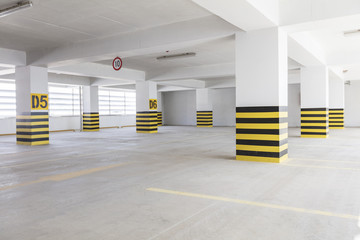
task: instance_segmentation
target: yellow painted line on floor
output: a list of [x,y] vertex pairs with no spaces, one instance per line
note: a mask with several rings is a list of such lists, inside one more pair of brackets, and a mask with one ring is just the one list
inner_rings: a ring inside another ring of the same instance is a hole
[[125,162],[127,163],[122,163],[111,165],[95,168],[82,170],[80,171],[54,175],[50,176],[43,177],[37,180],[32,181],[13,185],[2,187],[1,186],[0,191],[2,191],[17,188],[26,186],[38,183],[41,183],[51,181],[61,181],[68,180],[74,178],[80,177],[86,175],[111,169],[131,164],[130,162]]
[[359,216],[352,215],[346,214],[341,214],[324,211],[310,209],[300,208],[293,207],[280,205],[249,201],[245,200],[229,198],[211,195],[207,195],[187,192],[183,192],[163,189],[155,188],[148,188],[145,190],[149,191],[168,194],[175,195],[185,196],[189,197],[205,199],[218,201],[235,203],[257,207],[276,209],[294,212],[325,216],[343,218],[347,219],[358,220]]
[[59,158],[47,160],[44,160],[33,162],[24,163],[13,165],[4,166],[0,166],[0,169],[18,167],[27,166],[39,164],[49,162],[53,162],[63,160],[71,160],[75,158],[76,157],[83,157],[94,156],[102,154],[112,153],[115,152],[119,152],[119,150],[112,150],[110,151],[100,152],[88,154],[85,154],[73,156]]
[[341,170],[345,170],[356,171],[360,171],[360,168],[347,168],[339,167],[323,166],[306,165],[297,164],[285,163],[284,163],[280,165],[283,166],[297,167],[314,168],[326,169]]
[[360,164],[359,160],[358,162],[354,161],[349,161],[333,160],[327,160],[311,159],[307,159],[303,158],[305,159],[299,158],[289,158],[289,160],[298,161],[304,161],[319,162],[329,162],[344,163],[356,164]]

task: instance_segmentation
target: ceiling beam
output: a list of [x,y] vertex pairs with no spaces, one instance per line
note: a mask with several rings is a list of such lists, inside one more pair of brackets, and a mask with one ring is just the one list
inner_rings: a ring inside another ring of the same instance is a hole
[[249,31],[261,29],[266,28],[275,27],[278,25],[279,7],[279,0],[221,0],[223,1],[215,0],[192,0],[197,4],[234,25],[245,31]]
[[181,68],[169,69],[165,71],[154,73],[148,73],[146,80],[157,81],[181,80],[194,79],[214,78],[217,77],[226,77],[235,76],[235,63],[226,63],[224,64],[211,65],[207,65],[192,67],[187,67]]
[[13,50],[11,49],[0,48],[0,66],[8,67],[19,66],[25,66],[26,64],[26,53],[22,51]]
[[131,81],[145,81],[145,72],[131,69],[123,68],[119,71],[115,71],[112,66],[105,65],[96,63],[82,63],[73,65],[51,68],[47,71],[54,73],[68,74],[70,75],[83,76],[97,78],[102,78],[128,82]]
[[179,49],[209,41],[233,35],[233,34],[240,30],[227,22],[216,16],[209,16],[196,19],[164,25],[152,28],[105,38],[87,41],[53,49],[44,51],[33,52],[28,54],[27,63],[31,65],[54,67],[68,65],[76,63],[97,61],[111,59],[117,56],[126,57],[137,56]]

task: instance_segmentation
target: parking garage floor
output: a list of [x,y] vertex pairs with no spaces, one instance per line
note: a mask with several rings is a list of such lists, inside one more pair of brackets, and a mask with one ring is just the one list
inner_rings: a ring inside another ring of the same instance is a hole
[[54,133],[50,135],[51,145],[30,147],[15,145],[15,136],[0,137],[0,240],[64,240],[107,240],[176,239],[277,240],[287,239],[296,240],[349,240],[360,239],[360,221],[360,129],[331,130],[330,139],[301,139],[299,129],[290,129],[289,146],[289,160],[281,164],[246,162],[235,161],[235,129],[225,127],[205,128],[187,127],[160,127],[158,135],[135,134],[135,128],[109,129],[88,133]]

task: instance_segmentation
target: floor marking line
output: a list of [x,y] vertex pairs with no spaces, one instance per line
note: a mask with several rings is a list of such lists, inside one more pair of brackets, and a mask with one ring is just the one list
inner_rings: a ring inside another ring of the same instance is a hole
[[176,191],[156,188],[148,188],[145,190],[149,191],[161,193],[191,197],[205,199],[220,201],[224,202],[228,202],[246,205],[267,208],[276,209],[294,212],[325,216],[334,217],[357,220],[359,219],[359,216],[352,215],[346,214],[340,214],[324,211],[309,209],[293,207],[273,204],[263,203],[237,199],[223,197],[211,195],[207,195],[187,192]]
[[360,162],[350,161],[333,160],[323,160],[319,159],[321,160],[314,159],[298,158],[289,158],[289,160],[298,161],[306,161],[321,162],[332,162],[345,163],[356,164],[360,164]]
[[160,232],[154,236],[150,238],[148,238],[148,240],[152,240],[155,239],[165,233],[182,224],[186,222],[192,218],[200,214],[215,205],[217,204],[213,203],[191,215],[180,221],[171,226]]
[[127,163],[122,163],[106,166],[96,168],[86,169],[80,171],[61,174],[43,177],[39,179],[32,181],[13,185],[2,187],[1,186],[0,191],[7,190],[39,183],[51,181],[62,181],[87,175],[94,173],[103,171],[115,168],[122,166],[126,166],[135,162],[125,162]]
[[36,162],[23,163],[14,165],[0,166],[0,169],[7,168],[17,167],[24,166],[34,165],[47,162],[51,162],[63,160],[69,160],[74,158],[75,157],[85,157],[92,156],[109,153],[113,152],[117,152],[120,150],[110,150],[112,151],[101,152],[88,154],[84,154],[75,156],[58,158],[49,160],[36,161]]
[[306,165],[297,164],[285,163],[281,163],[281,166],[299,167],[312,168],[328,169],[341,170],[360,171],[360,168],[347,168],[339,167],[323,166]]

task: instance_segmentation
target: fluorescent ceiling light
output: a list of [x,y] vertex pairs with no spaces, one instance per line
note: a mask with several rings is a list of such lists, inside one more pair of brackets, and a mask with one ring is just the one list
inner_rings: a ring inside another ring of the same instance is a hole
[[355,30],[349,31],[344,32],[344,37],[360,37],[360,29]]
[[4,17],[17,12],[32,7],[33,4],[32,1],[21,1],[23,2],[19,2],[16,4],[3,9],[0,9],[0,17]]
[[195,57],[196,55],[197,54],[193,52],[190,52],[186,53],[178,54],[170,55],[160,56],[155,59],[160,60],[166,60],[175,59],[182,58],[191,57]]

